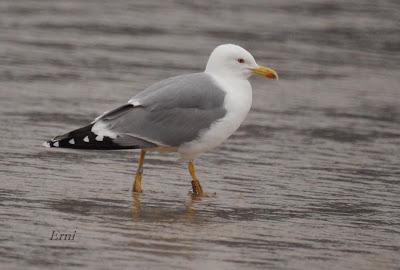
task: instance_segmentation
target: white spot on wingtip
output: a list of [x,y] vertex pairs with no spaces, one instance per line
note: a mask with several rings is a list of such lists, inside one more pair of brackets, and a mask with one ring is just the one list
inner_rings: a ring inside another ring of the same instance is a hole
[[88,143],[89,141],[89,137],[87,136],[85,137],[84,137],[83,141]]
[[53,144],[54,147],[59,147],[59,141],[55,141]]
[[103,141],[103,138],[105,137],[98,135],[100,136],[96,136],[95,140],[98,141]]
[[75,142],[73,138],[70,140],[69,139],[69,144],[73,144],[71,145],[75,144]]
[[46,141],[47,142],[45,142],[41,145],[47,148],[50,148],[50,143]]

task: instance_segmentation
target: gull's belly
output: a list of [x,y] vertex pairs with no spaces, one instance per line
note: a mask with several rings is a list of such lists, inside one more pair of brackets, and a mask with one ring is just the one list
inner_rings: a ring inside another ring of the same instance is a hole
[[225,87],[226,95],[224,105],[227,112],[225,116],[212,124],[209,129],[202,132],[196,140],[184,144],[179,147],[177,152],[185,159],[193,159],[202,153],[210,150],[216,147],[222,143],[237,130],[246,117],[251,107],[252,101],[252,94],[251,87],[247,80],[243,82],[241,81],[234,86],[229,88]]

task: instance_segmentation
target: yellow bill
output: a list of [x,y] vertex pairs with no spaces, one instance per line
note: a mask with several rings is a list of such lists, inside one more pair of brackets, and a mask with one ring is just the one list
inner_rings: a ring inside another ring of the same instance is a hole
[[264,76],[269,78],[272,79],[278,80],[278,75],[276,71],[268,67],[263,66],[259,66],[256,68],[252,69],[254,75],[255,74],[256,74]]

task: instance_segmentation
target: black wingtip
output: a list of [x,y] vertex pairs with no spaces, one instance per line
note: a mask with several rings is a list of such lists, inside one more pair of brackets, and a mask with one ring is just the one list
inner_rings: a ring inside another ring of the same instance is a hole
[[47,148],[61,147],[60,146],[60,142],[58,140],[54,139],[51,140],[43,142],[42,146],[43,146]]
[[44,147],[51,148],[70,148],[75,149],[98,150],[113,150],[132,149],[136,149],[141,147],[138,145],[121,145],[115,142],[114,139],[106,136],[98,136],[91,131],[93,124],[89,125],[62,135],[54,137],[52,140],[47,141],[42,144]]

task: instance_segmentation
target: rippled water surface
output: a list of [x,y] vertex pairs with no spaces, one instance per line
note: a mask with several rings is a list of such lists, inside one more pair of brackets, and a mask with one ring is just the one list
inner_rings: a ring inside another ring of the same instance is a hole
[[[400,3],[391,0],[373,1],[196,1],[55,1],[1,0],[0,8],[0,269],[52,269],[63,268],[122,269],[398,269],[400,262],[400,56]],[[203,187],[211,196],[196,199],[189,196],[190,178],[184,163],[177,162],[174,155],[150,154],[145,162],[144,194],[132,196],[130,191],[137,158],[137,151],[82,151],[45,149],[40,144],[46,139],[88,123],[97,115],[124,102],[150,84],[169,76],[203,70],[210,52],[216,45],[229,42],[239,44],[251,51],[259,63],[274,67],[282,78],[278,82],[253,78],[253,109],[240,129],[222,146],[196,160]],[[53,230],[76,234],[73,241],[49,241]]]

